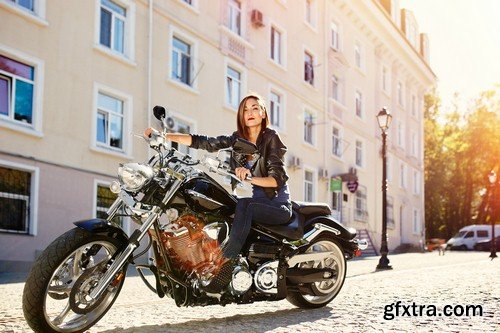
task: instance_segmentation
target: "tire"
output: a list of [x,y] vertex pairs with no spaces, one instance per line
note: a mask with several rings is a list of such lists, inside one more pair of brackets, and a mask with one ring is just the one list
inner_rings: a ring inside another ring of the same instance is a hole
[[[95,234],[79,228],[74,228],[54,240],[43,252],[35,262],[28,276],[23,293],[23,312],[28,323],[35,332],[57,332],[72,333],[83,332],[100,320],[113,304],[123,285],[125,276],[120,274],[120,278],[115,280],[113,287],[109,288],[95,301],[85,297],[89,294],[93,286],[104,273],[102,267],[120,247],[121,243],[116,239],[105,235]],[[124,274],[126,270],[126,265],[120,273]]]
[[286,298],[290,303],[298,307],[307,309],[324,307],[334,299],[340,291],[344,283],[346,274],[346,261],[344,253],[338,242],[331,237],[324,236],[320,236],[312,242],[310,246],[303,253],[319,252],[328,251],[335,252],[335,255],[322,261],[309,262],[305,264],[299,264],[299,267],[308,268],[321,268],[328,267],[337,271],[337,274],[330,281],[318,282],[311,284],[311,288],[316,292],[324,294],[320,296],[313,296],[293,291],[289,291]]

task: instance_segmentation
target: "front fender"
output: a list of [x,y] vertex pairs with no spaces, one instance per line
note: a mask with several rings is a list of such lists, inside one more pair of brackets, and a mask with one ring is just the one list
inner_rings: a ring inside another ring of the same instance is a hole
[[100,234],[115,238],[123,243],[128,243],[129,238],[123,230],[113,225],[108,221],[103,219],[98,218],[83,220],[72,223],[80,228],[95,234]]

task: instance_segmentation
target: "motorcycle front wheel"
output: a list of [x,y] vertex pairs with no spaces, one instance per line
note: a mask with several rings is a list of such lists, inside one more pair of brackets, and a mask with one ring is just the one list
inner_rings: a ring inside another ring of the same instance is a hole
[[319,308],[324,306],[333,300],[340,291],[344,283],[346,274],[346,260],[342,249],[336,241],[329,237],[324,236],[320,236],[311,243],[311,245],[302,253],[329,252],[334,254],[320,261],[313,261],[299,264],[299,268],[328,268],[333,270],[334,274],[330,280],[310,284],[310,290],[313,291],[314,295],[299,292],[289,291],[286,298],[289,302],[298,307],[303,308]]
[[89,296],[91,292],[105,273],[106,264],[120,248],[120,242],[116,239],[106,235],[94,234],[79,228],[74,228],[59,237],[47,247],[35,262],[28,276],[23,293],[23,312],[28,323],[35,332],[57,332],[72,333],[83,332],[100,320],[113,304],[121,289],[125,278],[126,267],[115,276],[115,278],[101,296],[94,300]]

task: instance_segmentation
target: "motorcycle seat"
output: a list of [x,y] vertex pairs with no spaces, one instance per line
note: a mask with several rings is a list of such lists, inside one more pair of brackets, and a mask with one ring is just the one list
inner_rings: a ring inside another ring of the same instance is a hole
[[303,215],[330,215],[332,212],[330,208],[327,204],[323,203],[299,202],[301,201],[292,201],[292,209]]

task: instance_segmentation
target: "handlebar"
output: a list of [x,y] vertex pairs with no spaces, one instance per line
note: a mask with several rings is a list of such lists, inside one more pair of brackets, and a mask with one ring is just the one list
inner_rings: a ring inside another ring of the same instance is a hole
[[[158,152],[157,155],[162,163],[166,161],[166,164],[173,162],[177,162],[189,166],[194,166],[198,164],[204,165],[210,171],[224,176],[228,176],[235,180],[241,184],[245,183],[234,174],[224,162],[219,159],[219,155],[218,153],[216,158],[206,155],[200,160],[194,160],[188,155],[184,154],[173,148],[168,149],[168,153],[162,151],[162,146],[165,150],[167,141],[165,137],[165,131],[161,132],[151,127],[151,131],[148,136],[144,135],[134,135],[142,138],[148,143],[150,147]],[[249,176],[246,176],[245,180],[251,181],[253,177]],[[227,151],[233,149],[229,148],[220,150],[219,153],[223,150]],[[150,164],[155,158],[156,157],[151,157]],[[174,156],[174,154],[182,155],[182,157]]]

